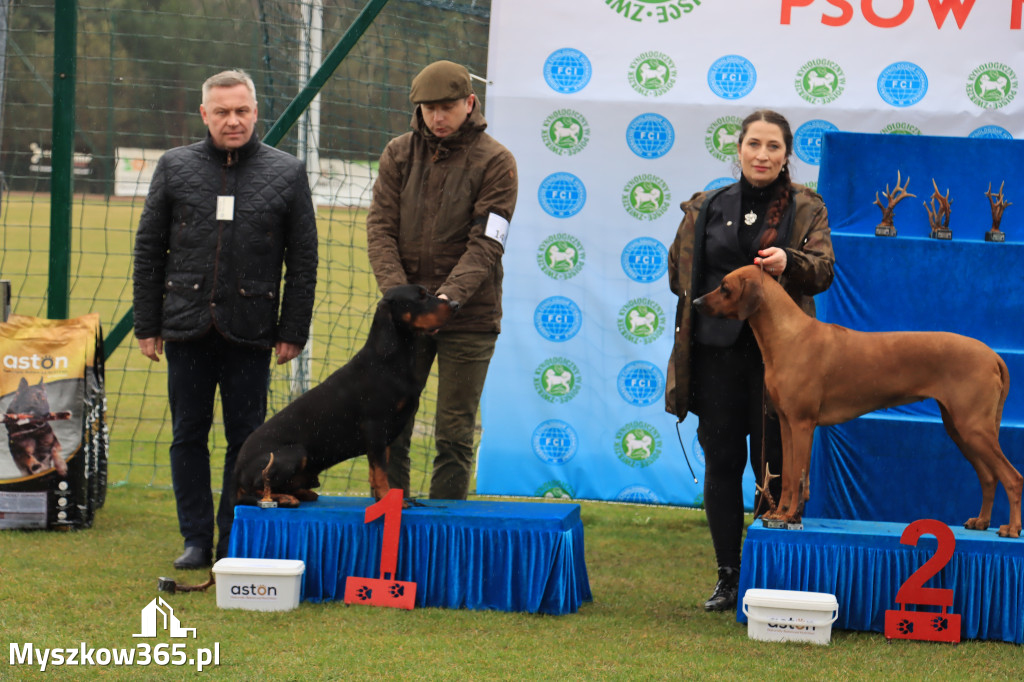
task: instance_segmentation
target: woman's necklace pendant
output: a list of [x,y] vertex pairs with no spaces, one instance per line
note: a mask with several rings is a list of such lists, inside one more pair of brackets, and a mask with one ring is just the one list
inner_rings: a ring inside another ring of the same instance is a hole
[[752,209],[751,211],[744,215],[744,221],[747,226],[753,225],[756,221],[758,216]]

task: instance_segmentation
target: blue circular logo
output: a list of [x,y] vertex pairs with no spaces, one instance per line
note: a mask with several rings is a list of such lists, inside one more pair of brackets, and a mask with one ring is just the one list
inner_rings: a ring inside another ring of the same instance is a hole
[[616,496],[615,501],[624,503],[641,504],[662,504],[663,502],[654,491],[647,487],[638,485],[631,485],[621,490]]
[[572,338],[579,332],[582,322],[581,310],[575,302],[568,298],[560,296],[554,296],[543,300],[537,307],[534,314],[534,323],[537,330],[546,340],[557,342],[561,342]]
[[646,283],[652,282],[658,279],[667,272],[668,252],[662,243],[652,238],[642,237],[633,240],[624,247],[621,257],[621,265],[627,276],[637,282]]
[[1002,127],[995,125],[987,125],[978,128],[970,133],[967,137],[975,139],[1000,139],[1009,140],[1013,139],[1012,134]]
[[550,464],[563,464],[569,461],[577,452],[579,440],[577,433],[569,424],[560,420],[548,420],[538,425],[534,431],[531,439],[534,452],[540,459]]
[[627,402],[636,406],[650,406],[659,400],[663,393],[665,383],[663,373],[653,364],[646,361],[635,361],[626,365],[620,372],[617,379],[617,385],[620,396]]
[[714,179],[705,186],[704,190],[709,191],[734,184],[737,181],[733,178],[725,176]]
[[820,166],[823,134],[827,132],[838,131],[836,126],[826,120],[811,120],[800,126],[794,133],[794,150],[798,157],[806,163]]
[[586,189],[581,180],[573,174],[564,172],[557,172],[548,176],[541,182],[538,192],[538,201],[543,210],[550,215],[557,218],[566,218],[577,214],[582,208],[586,201]]
[[756,71],[752,63],[745,58],[737,55],[728,55],[722,57],[713,63],[708,72],[707,80],[710,88],[714,94],[723,99],[734,100],[742,98],[752,91],[757,81]]
[[565,94],[578,92],[587,85],[592,75],[592,66],[586,55],[581,51],[571,48],[562,48],[552,53],[546,60],[544,66],[544,77],[549,86],[557,92]]
[[647,159],[652,159],[664,156],[672,147],[675,139],[675,135],[673,127],[666,117],[653,113],[646,113],[636,117],[629,123],[626,133],[626,140],[629,147],[637,156]]
[[928,89],[928,81],[927,76],[923,69],[913,63],[904,61],[893,63],[882,70],[877,81],[877,89],[882,99],[889,104],[898,107],[909,107],[922,100]]

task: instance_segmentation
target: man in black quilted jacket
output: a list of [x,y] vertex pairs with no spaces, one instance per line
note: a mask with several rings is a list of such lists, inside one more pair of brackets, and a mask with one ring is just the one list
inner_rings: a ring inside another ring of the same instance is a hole
[[224,71],[203,84],[200,112],[209,132],[204,141],[166,151],[155,169],[136,237],[134,268],[134,328],[141,352],[155,362],[166,351],[173,438],[170,450],[171,473],[185,552],[174,561],[175,568],[199,568],[212,564],[214,517],[208,442],[217,387],[220,391],[227,447],[220,503],[216,517],[218,529],[217,558],[227,555],[235,495],[232,474],[237,453],[248,435],[264,421],[272,348],[279,365],[296,357],[306,344],[313,306],[317,263],[317,235],[314,209],[303,162],[260,141],[255,131],[257,107],[253,82],[243,71]]

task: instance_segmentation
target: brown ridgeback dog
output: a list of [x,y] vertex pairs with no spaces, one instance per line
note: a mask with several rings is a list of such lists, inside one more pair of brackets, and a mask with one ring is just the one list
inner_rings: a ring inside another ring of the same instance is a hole
[[997,481],[1003,484],[1010,504],[1009,523],[998,528],[1000,537],[1020,537],[1021,527],[1021,501],[1024,479],[1003,454],[998,439],[1003,407],[1010,386],[1007,366],[995,352],[978,340],[947,332],[860,332],[821,322],[806,314],[775,279],[763,273],[757,265],[748,265],[726,275],[719,288],[693,301],[697,311],[705,315],[745,320],[750,324],[762,353],[765,367],[765,386],[780,420],[783,451],[781,500],[764,518],[798,524],[809,493],[807,482],[815,426],[840,424],[869,412],[931,398],[937,401],[946,431],[976,471],[982,487],[982,505],[978,516],[965,522],[966,529],[988,529]]

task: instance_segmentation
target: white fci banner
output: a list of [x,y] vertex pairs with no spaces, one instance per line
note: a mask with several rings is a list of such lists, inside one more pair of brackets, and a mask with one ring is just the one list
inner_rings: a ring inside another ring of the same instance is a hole
[[[680,424],[664,410],[663,394],[676,304],[666,277],[667,252],[681,217],[679,203],[698,191],[736,181],[736,139],[742,118],[759,107],[785,114],[794,131],[793,178],[816,187],[823,132],[834,130],[935,136],[1024,137],[1024,105],[1019,80],[1024,74],[1023,0],[492,0],[487,92],[489,131],[516,155],[520,175],[519,198],[504,257],[504,321],[485,390],[477,492],[692,505],[702,503],[703,455],[695,436],[695,416]],[[681,439],[700,483],[694,484],[680,448]],[[752,501],[752,480],[748,471],[748,506]],[[857,168],[849,168],[850,182],[857,182]]]

